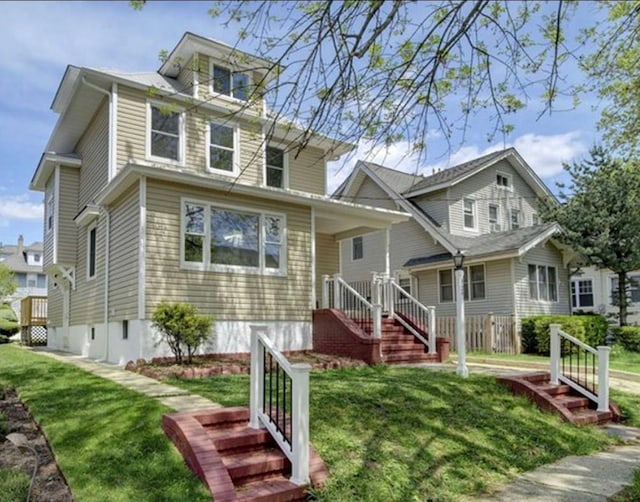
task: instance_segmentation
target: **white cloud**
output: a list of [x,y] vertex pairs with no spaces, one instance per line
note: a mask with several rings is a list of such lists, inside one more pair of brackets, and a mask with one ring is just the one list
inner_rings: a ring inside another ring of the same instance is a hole
[[0,199],[0,220],[5,224],[11,220],[42,220],[44,215],[44,208],[42,203],[33,202],[28,194],[5,196]]

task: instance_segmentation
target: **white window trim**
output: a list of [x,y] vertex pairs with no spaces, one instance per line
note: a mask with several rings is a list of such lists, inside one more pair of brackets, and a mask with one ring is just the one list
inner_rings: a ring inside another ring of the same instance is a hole
[[[570,288],[576,288],[575,289],[575,293],[576,305],[577,306],[573,307],[573,291],[570,289],[571,303],[571,307],[576,309],[589,308],[596,308],[595,299],[594,280],[588,277],[586,278],[576,278],[571,280]],[[590,306],[584,306],[580,305],[580,298],[579,283],[582,282],[587,282],[587,281],[591,282],[591,295],[594,303]]]
[[[540,224],[540,220],[539,216],[536,212],[532,212],[531,215],[532,226],[534,226]],[[536,223],[536,219],[538,220]]]
[[[514,191],[513,190],[513,179],[512,175],[504,172],[498,171],[496,171],[496,187],[502,190]],[[508,186],[498,185],[497,180],[497,176],[499,175],[505,177],[508,181]]]
[[[465,264],[464,267],[467,288],[468,298],[463,301],[466,303],[472,303],[487,302],[487,282],[486,267],[484,263],[473,263],[469,264]],[[452,268],[441,268],[437,269],[437,273],[438,303],[443,304],[455,304],[456,300],[456,287],[455,270]],[[470,267],[474,267],[477,266],[482,266],[483,270],[483,275],[485,287],[485,298],[471,299],[471,282]],[[452,278],[453,296],[452,301],[442,301],[440,285],[440,271],[444,270],[448,270],[450,273]]]
[[[441,269],[437,269],[436,273],[438,296],[438,303],[443,304],[450,304],[455,303],[456,296],[455,291],[455,278],[453,274],[453,268],[443,268]],[[449,272],[452,279],[452,300],[442,300],[440,275],[440,272],[445,270]]]
[[[237,98],[233,96],[233,73],[241,73],[247,76],[248,82],[248,86],[251,87],[252,83],[251,73],[247,71],[235,71],[231,68],[223,63],[216,64],[216,61],[211,58],[209,60],[209,71],[208,75],[209,79],[209,86],[208,84],[209,91],[212,95],[229,101],[234,103],[246,105],[249,101]],[[213,70],[214,66],[226,69],[230,72],[230,76],[231,80],[230,85],[230,89],[231,95],[220,93],[214,90],[214,85]]]
[[[276,211],[265,211],[245,206],[228,204],[221,204],[217,202],[188,197],[181,197],[180,224],[180,268],[187,270],[198,270],[210,272],[226,272],[259,275],[286,277],[288,266],[288,238],[287,215]],[[218,209],[236,211],[258,215],[260,228],[259,246],[260,250],[260,265],[256,267],[214,264],[210,262],[210,242],[211,238],[210,219],[212,206]],[[204,219],[204,237],[203,262],[198,263],[185,261],[184,251],[185,239],[184,223],[185,219],[185,203],[204,206],[205,210]],[[264,220],[266,216],[275,216],[282,219],[283,225],[280,269],[267,268],[264,263],[265,227]]]
[[[46,228],[46,235],[47,235],[53,232],[55,225],[55,199],[53,194],[49,193],[46,198],[46,202],[45,206],[46,212],[45,224]],[[51,225],[49,227],[49,221],[51,221]]]
[[[529,300],[544,304],[555,304],[560,302],[559,287],[559,267],[552,265],[548,265],[540,263],[527,263],[527,297]],[[539,272],[539,267],[545,267],[547,270],[547,288],[549,284],[549,279],[548,268],[554,268],[556,277],[555,288],[555,300],[548,300],[540,299],[540,282],[538,274]],[[536,265],[536,298],[531,298],[529,287],[529,266],[533,266]]]
[[[509,213],[509,229],[512,230],[522,228],[522,224],[521,217],[522,213],[519,209],[515,208],[510,208]],[[518,226],[516,227],[513,226],[513,217],[514,213],[517,213],[518,217]]]
[[[240,129],[237,123],[213,119],[209,119],[206,126],[205,152],[206,166],[207,172],[230,177],[237,177],[240,173]],[[232,171],[228,171],[220,169],[212,168],[210,164],[211,132],[211,123],[221,126],[227,127],[233,129],[233,167]]]
[[[351,262],[358,262],[363,260],[364,258],[364,240],[363,236],[355,236],[350,239],[351,247],[350,245],[351,253],[350,251]],[[362,257],[358,258],[354,258],[354,241],[356,238],[360,238],[362,243]]]
[[267,147],[277,148],[283,151],[283,187],[280,189],[289,189],[289,154],[284,144],[279,143],[269,143],[265,144],[264,151],[264,164],[263,177],[263,185],[272,188],[280,188],[278,187],[273,187],[267,184],[267,170],[268,168],[266,151],[267,153]]
[[[501,208],[500,204],[490,203],[488,206],[488,222],[491,231],[491,225],[496,225],[496,231],[502,231],[501,212]],[[492,206],[496,208],[496,221],[491,223],[491,210]]]
[[[462,206],[463,212],[463,227],[465,230],[478,231],[478,219],[477,202],[475,199],[468,197],[464,197],[462,202],[463,202]],[[468,201],[472,202],[472,209],[473,225],[472,227],[466,226],[465,218],[466,214],[465,201]]]
[[[89,281],[95,280],[97,273],[97,252],[98,244],[97,225],[95,222],[87,227],[86,240],[86,280]],[[90,256],[91,238],[90,240],[91,232],[94,228],[96,231],[95,247],[94,254],[95,258],[94,269],[94,274],[90,276]]]
[[186,141],[185,120],[185,112],[183,108],[178,107],[175,112],[179,114],[179,123],[178,160],[151,155],[151,129],[152,107],[176,106],[172,104],[160,101],[148,100],[146,107],[145,157],[149,161],[171,165],[181,166],[185,166],[185,145]]

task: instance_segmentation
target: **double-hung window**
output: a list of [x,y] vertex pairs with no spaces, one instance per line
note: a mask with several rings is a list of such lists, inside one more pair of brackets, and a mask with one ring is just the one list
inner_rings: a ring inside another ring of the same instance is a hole
[[587,307],[593,307],[594,305],[593,283],[591,279],[576,279],[571,282],[571,289],[572,307],[577,309]]
[[238,132],[236,126],[228,124],[223,124],[212,122],[209,124],[208,143],[208,167],[211,171],[223,174],[236,174],[238,171],[238,142],[237,138]]
[[558,301],[558,294],[556,268],[551,266],[537,265],[529,264],[528,268],[529,298],[533,300],[544,301],[550,301],[554,302]]
[[212,91],[216,93],[226,95],[244,101],[248,100],[250,82],[247,74],[240,72],[233,72],[229,69],[222,66],[212,65]]
[[[637,276],[627,276],[627,294],[628,298],[631,303],[640,303],[640,276],[636,275]],[[611,277],[611,291],[612,305],[616,305],[619,303],[618,296],[618,283],[619,285],[618,277]]]
[[520,210],[516,209],[511,209],[510,213],[511,223],[511,230],[520,228]]
[[352,238],[352,261],[362,260],[363,256],[363,236],[359,236]]
[[168,106],[159,104],[149,103],[149,130],[147,156],[153,159],[167,161],[182,162],[184,137],[183,126],[183,116],[181,112],[170,109]]
[[286,216],[279,214],[265,213],[247,209],[222,207],[199,202],[183,201],[182,249],[183,263],[185,267],[216,271],[241,271],[270,274],[286,274]]
[[496,204],[489,204],[488,208],[489,212],[489,221],[490,231],[500,231],[500,217],[499,206]]
[[467,198],[463,198],[464,226],[465,229],[476,229],[476,205],[475,200]]
[[[483,300],[486,298],[485,281],[485,272],[484,265],[480,264],[465,267],[463,290],[464,301],[473,300]],[[439,270],[440,303],[452,302],[454,299],[455,286],[454,288],[454,278],[455,274],[453,269]]]
[[266,185],[272,187],[281,188],[285,188],[285,151],[282,149],[270,146],[266,146]]

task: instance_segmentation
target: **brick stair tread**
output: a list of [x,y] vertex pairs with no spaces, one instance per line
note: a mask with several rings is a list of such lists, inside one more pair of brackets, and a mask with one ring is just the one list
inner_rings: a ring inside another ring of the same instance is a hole
[[266,450],[262,450],[228,455],[222,455],[222,460],[229,473],[230,477],[235,481],[239,479],[253,477],[289,469],[289,462],[285,455],[277,448]]
[[307,487],[296,485],[283,476],[274,477],[259,481],[255,481],[241,485],[236,488],[236,492],[238,501],[247,502],[288,502],[300,500],[305,500]]
[[254,429],[245,425],[241,428],[221,429],[208,431],[209,435],[218,451],[222,452],[233,449],[251,447],[257,447],[263,445],[275,446],[272,438],[269,432],[265,429]]
[[384,344],[407,343],[411,343],[422,344],[414,336],[401,334],[402,335],[389,335],[381,337],[381,343]]
[[570,394],[568,393],[571,392],[571,387],[565,384],[556,385],[548,383],[541,385],[535,385],[538,389],[547,393],[553,396]]
[[600,412],[596,410],[590,409],[581,409],[583,410],[578,410],[572,413],[576,423],[581,424],[594,424],[603,423],[609,421],[613,416],[610,411],[604,412]]
[[384,343],[384,340],[382,343],[382,348],[383,352],[397,352],[408,351],[423,352],[426,350],[425,346],[421,343],[412,342],[408,342],[396,343],[398,342],[390,343]]
[[566,395],[557,395],[553,397],[553,401],[567,408],[572,410],[576,408],[584,408],[588,407],[589,403],[589,399],[585,397],[565,394]]
[[437,354],[419,353],[410,354],[404,353],[394,353],[392,354],[384,355],[383,360],[388,363],[397,362],[405,362],[409,363],[414,362],[420,362],[437,361],[438,359]]

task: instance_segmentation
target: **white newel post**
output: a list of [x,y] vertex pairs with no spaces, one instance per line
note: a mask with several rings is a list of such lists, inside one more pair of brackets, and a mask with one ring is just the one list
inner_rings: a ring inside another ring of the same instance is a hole
[[559,333],[560,329],[560,324],[550,324],[550,383],[557,386],[559,382],[560,362],[560,337]]
[[377,339],[381,339],[382,321],[382,306],[379,304],[373,304],[373,337]]
[[322,308],[327,309],[325,308],[329,308],[329,284],[330,276],[328,275],[323,275],[322,278],[323,282],[322,287]]
[[250,419],[249,426],[255,429],[262,428],[258,416],[263,407],[263,390],[264,380],[263,376],[264,368],[264,354],[259,339],[259,333],[267,334],[267,329],[265,326],[251,325],[251,348],[250,377]]
[[389,276],[385,276],[386,300],[387,304],[386,309],[388,313],[392,319],[395,314],[394,306],[395,292],[393,286],[393,279]]
[[429,354],[437,354],[436,339],[436,322],[435,307],[431,306],[428,309],[428,334]]
[[609,363],[610,347],[606,346],[597,346],[598,354],[598,406],[597,411],[609,411]]
[[334,298],[334,303],[333,308],[337,309],[341,309],[340,290],[340,284],[339,280],[340,278],[340,274],[334,274],[333,278],[334,282],[334,292],[333,290]]
[[309,446],[309,377],[311,366],[305,363],[291,364],[292,394],[292,468],[291,482],[300,485],[309,483],[309,465],[310,461]]

